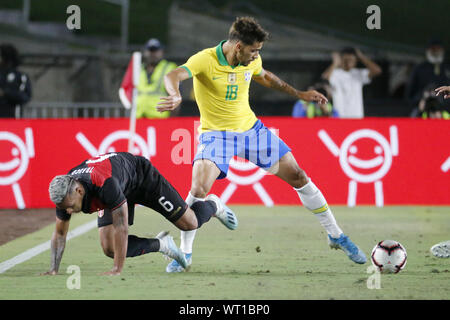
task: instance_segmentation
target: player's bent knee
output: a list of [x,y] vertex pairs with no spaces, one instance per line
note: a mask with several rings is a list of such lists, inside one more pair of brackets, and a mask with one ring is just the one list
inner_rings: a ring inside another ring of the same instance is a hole
[[112,225],[108,225],[99,228],[100,243],[103,251],[105,255],[111,258],[114,258],[113,235]]
[[193,185],[190,191],[191,195],[197,198],[205,198],[207,195],[208,191],[204,186],[200,185]]
[[303,186],[307,184],[309,181],[309,180],[305,172],[300,168],[295,168],[291,175],[290,180],[290,184],[294,187],[298,188]]
[[192,209],[188,208],[188,209],[183,215],[183,216],[174,223],[181,231],[189,231],[197,229],[198,225],[197,219],[194,212],[193,213]]
[[114,258],[114,252],[113,248],[109,243],[108,241],[104,240],[105,241],[101,241],[101,246],[104,253],[107,257]]
[[175,225],[182,231],[189,231],[197,229],[197,223],[179,223]]
[[103,247],[103,251],[106,256],[112,258],[114,258],[114,252],[111,248],[107,247],[108,248]]

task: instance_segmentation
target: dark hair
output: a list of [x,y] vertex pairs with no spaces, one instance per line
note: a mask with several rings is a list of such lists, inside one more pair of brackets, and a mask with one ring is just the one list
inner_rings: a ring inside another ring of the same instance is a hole
[[250,17],[237,17],[236,19],[230,28],[229,33],[229,40],[238,40],[242,42],[247,45],[251,45],[255,42],[263,42],[267,40],[269,36],[268,32],[265,31],[254,18]]
[[9,44],[1,44],[0,47],[0,52],[2,60],[2,64],[11,67],[15,68],[16,67],[20,64],[20,60],[19,55],[17,50],[13,45]]
[[426,113],[440,111],[444,108],[443,107],[441,103],[437,97],[428,97],[425,101],[424,112],[428,112]]
[[439,38],[433,38],[429,40],[427,44],[427,49],[431,47],[436,46],[443,47],[444,45],[441,39]]
[[345,48],[341,49],[340,53],[341,55],[346,54],[351,54],[356,55],[356,51],[355,48],[351,47],[343,47]]

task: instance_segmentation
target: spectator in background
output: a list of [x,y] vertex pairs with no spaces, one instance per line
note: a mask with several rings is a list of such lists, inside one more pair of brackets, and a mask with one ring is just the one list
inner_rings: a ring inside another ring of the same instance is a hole
[[408,102],[412,108],[416,107],[421,99],[425,88],[430,85],[441,86],[450,82],[450,66],[444,62],[445,51],[442,42],[439,40],[431,40],[426,49],[426,61],[423,62],[417,65],[413,70],[410,77],[406,92]]
[[442,119],[449,120],[450,118],[450,113],[444,109],[442,105],[437,103],[431,99],[427,100],[424,107],[424,110],[421,114],[422,119]]
[[[17,70],[20,63],[19,55],[17,50],[12,44],[1,44],[0,47],[0,118],[13,118],[20,115],[20,107],[27,103],[31,97],[31,85],[27,75]],[[16,115],[16,109],[18,110]]]
[[449,113],[445,109],[443,102],[443,99],[435,94],[434,91],[435,86],[432,84],[427,86],[423,92],[422,97],[419,102],[417,108],[415,108],[411,114],[412,117],[419,117],[423,119],[433,118],[434,119],[448,119]]
[[[369,84],[373,78],[381,74],[382,70],[377,64],[367,57],[358,49],[348,47],[343,49],[340,53],[332,52],[332,64],[322,73],[322,78],[328,80],[331,86],[333,102],[334,107],[341,118],[364,118],[363,92],[362,89],[363,85]],[[356,68],[359,59],[366,68]]]
[[[143,65],[141,71],[138,87],[136,118],[166,118],[171,115],[170,111],[160,112],[156,111],[156,106],[161,96],[167,96],[163,80],[165,75],[176,68],[177,66],[174,62],[170,62],[164,59],[164,47],[158,39],[152,38],[146,44],[143,55]],[[175,111],[171,111],[173,116],[179,109]]]
[[308,90],[315,90],[320,93],[324,95],[328,100],[328,102],[324,104],[316,102],[309,102],[299,99],[295,104],[293,108],[292,115],[294,117],[305,117],[309,118],[320,117],[338,117],[338,113],[333,107],[331,101],[331,94],[329,85],[326,83],[318,83],[308,88]]

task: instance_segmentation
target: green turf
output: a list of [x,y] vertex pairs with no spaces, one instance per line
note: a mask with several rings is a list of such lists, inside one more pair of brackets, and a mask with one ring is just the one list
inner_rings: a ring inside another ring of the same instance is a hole
[[[112,260],[104,256],[100,248],[96,229],[69,241],[61,265],[61,275],[52,277],[37,275],[47,270],[49,263],[49,250],[11,269],[0,275],[0,299],[166,299],[170,300],[187,299],[307,299],[450,299],[450,259],[437,259],[428,252],[431,245],[450,238],[450,207],[359,207],[355,208],[333,207],[335,215],[342,229],[369,255],[373,246],[380,240],[393,239],[401,242],[407,248],[408,260],[405,270],[395,275],[381,275],[381,289],[368,289],[367,284],[369,264],[355,265],[340,251],[330,250],[327,245],[326,236],[315,217],[303,208],[292,206],[279,206],[271,208],[256,206],[233,206],[240,220],[239,229],[235,231],[228,231],[215,219],[202,227],[197,234],[193,259],[194,263],[190,272],[178,274],[167,274],[164,270],[167,263],[158,252],[127,260],[124,272],[119,277],[105,277],[98,274],[111,268]],[[130,227],[130,233],[148,237],[164,229],[170,230],[179,244],[179,231],[153,211],[142,207],[137,209],[134,226]],[[54,226],[49,227],[10,242],[0,247],[0,263],[50,238]],[[78,265],[81,270],[81,289],[67,290],[66,283],[69,276],[66,272],[68,265]],[[79,215],[73,218],[71,229],[92,219],[89,215]]]

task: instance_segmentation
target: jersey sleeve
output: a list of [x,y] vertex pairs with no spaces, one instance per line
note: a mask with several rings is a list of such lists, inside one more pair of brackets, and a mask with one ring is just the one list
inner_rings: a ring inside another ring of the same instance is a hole
[[206,61],[208,58],[205,53],[202,51],[195,54],[188,59],[186,63],[180,66],[180,67],[186,69],[184,70],[188,71],[190,77],[194,77],[199,74],[205,71],[208,64]]
[[98,194],[100,199],[106,206],[106,207],[112,211],[116,209],[126,202],[126,198],[121,188],[119,183],[116,178],[112,177],[106,179],[102,187],[100,187]]
[[66,221],[70,220],[71,217],[72,216],[65,211],[67,210],[61,209],[56,208],[56,216],[60,219],[64,221]]
[[253,76],[259,76],[261,73],[263,68],[262,65],[262,60],[261,55],[258,55],[258,57],[255,61],[255,67],[253,71]]

